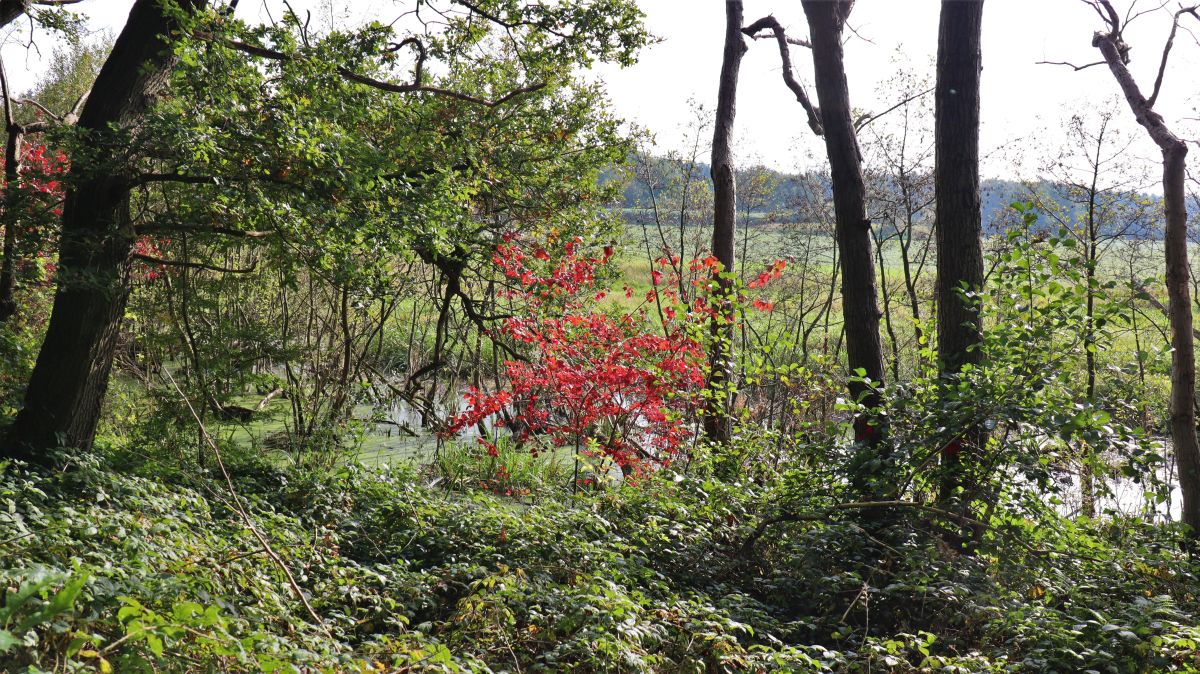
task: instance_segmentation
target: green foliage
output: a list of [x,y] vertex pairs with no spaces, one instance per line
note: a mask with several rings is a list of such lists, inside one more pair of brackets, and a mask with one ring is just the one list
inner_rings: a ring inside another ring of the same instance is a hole
[[696,475],[663,474],[634,489],[545,498],[529,506],[486,493],[425,488],[412,470],[344,468],[334,475],[281,469],[244,457],[229,466],[250,515],[292,572],[324,624],[314,625],[277,567],[250,536],[219,481],[184,472],[169,482],[120,474],[92,459],[74,455],[70,472],[48,475],[8,463],[0,473],[0,539],[5,541],[0,579],[9,587],[0,621],[6,671],[40,671],[48,667],[102,671],[392,671],[747,671],[852,672],[868,671],[1198,671],[1196,598],[1200,580],[1164,530],[1128,521],[1091,529],[1046,514],[1038,527],[1014,515],[970,557],[941,547],[932,523],[916,512],[900,513],[889,531],[870,534],[836,513],[768,526],[769,535],[745,543],[782,502],[819,512],[829,501],[800,502],[780,483],[728,482]]
[[510,436],[502,435],[497,437],[493,445],[496,451],[494,456],[483,446],[477,443],[449,443],[439,448],[429,469],[438,484],[448,490],[461,491],[480,489],[499,495],[521,498],[567,489],[571,483],[574,458],[566,451],[548,452],[537,456],[511,440]]
[[[737,310],[736,436],[730,447],[689,446],[666,468],[625,482],[607,464],[564,452],[533,456],[499,436],[491,454],[460,439],[441,442],[430,466],[347,464],[345,451],[397,396],[434,429],[464,386],[489,387],[520,347],[498,339],[497,323],[523,310],[510,282],[487,265],[504,231],[548,244],[608,245],[618,233],[607,204],[622,186],[601,178],[630,157],[631,145],[607,110],[603,90],[578,70],[599,61],[628,64],[649,40],[635,2],[460,1],[426,31],[405,22],[317,32],[290,12],[268,27],[211,12],[187,24],[175,46],[180,65],[144,125],[86,138],[67,128],[52,135],[82,171],[109,171],[113,146],[138,156],[128,240],[140,257],[100,440],[94,453],[64,453],[54,474],[15,463],[0,464],[0,667],[13,672],[881,672],[1200,672],[1200,571],[1181,550],[1182,531],[1113,513],[1073,521],[1062,503],[1075,475],[1136,479],[1161,503],[1163,452],[1150,436],[1162,423],[1166,352],[1135,304],[1146,299],[1130,265],[1130,289],[1114,280],[1070,228],[1039,237],[1029,207],[1014,210],[1021,226],[1000,242],[986,289],[961,289],[986,317],[982,362],[950,377],[938,374],[907,247],[903,266],[917,351],[900,358],[901,339],[887,323],[897,374],[874,415],[887,432],[879,444],[850,440],[846,420],[863,410],[844,396],[832,245],[821,229],[824,177],[806,176],[812,224],[762,236],[799,255],[777,287],[759,288],[785,265],[750,259],[745,237],[734,283],[763,315]],[[646,265],[626,268],[626,293],[601,306],[619,316],[662,281],[687,304],[712,271],[680,261],[704,249],[710,194],[697,143],[686,162],[639,158]],[[29,370],[49,290],[27,291],[27,311],[0,331],[1,416],[10,416]],[[102,59],[103,48],[76,46],[37,93],[56,111],[71,103]],[[940,496],[942,449],[977,430],[988,440],[962,454],[957,494]],[[743,224],[761,226],[774,177],[764,172],[745,182]],[[1137,357],[1090,386],[1078,376],[1097,356],[1130,340]],[[852,502],[851,484],[864,473],[889,504]],[[223,462],[200,440],[192,413],[208,423]]]

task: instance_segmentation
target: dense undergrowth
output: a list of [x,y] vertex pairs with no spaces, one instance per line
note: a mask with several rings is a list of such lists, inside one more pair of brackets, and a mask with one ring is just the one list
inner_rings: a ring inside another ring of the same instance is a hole
[[[321,625],[298,599],[280,566],[261,547],[236,508],[218,471],[129,465],[126,459],[74,456],[67,470],[50,474],[12,462],[0,468],[0,579],[8,589],[0,616],[0,658],[5,671],[228,672],[574,671],[579,672],[866,671],[1200,672],[1200,579],[1169,530],[1120,521],[1088,526],[1044,518],[1036,530],[1017,518],[991,529],[973,555],[952,551],[923,512],[888,512],[873,517],[790,500],[787,478],[726,483],[697,468],[686,475],[666,470],[633,488],[517,499],[478,489],[431,489],[413,469],[340,468],[333,474],[281,468],[247,457],[230,459],[230,473],[250,518],[292,574]],[[791,520],[760,527],[785,504]]]

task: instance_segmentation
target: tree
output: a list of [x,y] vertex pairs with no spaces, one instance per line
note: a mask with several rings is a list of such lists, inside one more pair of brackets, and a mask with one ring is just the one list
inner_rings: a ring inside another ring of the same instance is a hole
[[1174,13],[1170,34],[1164,46],[1156,79],[1149,97],[1145,96],[1128,68],[1130,47],[1123,39],[1124,25],[1109,0],[1091,0],[1091,4],[1106,24],[1106,30],[1095,32],[1092,40],[1121,90],[1136,120],[1147,132],[1162,153],[1165,264],[1172,352],[1170,407],[1172,440],[1177,459],[1182,497],[1182,521],[1189,526],[1192,537],[1200,538],[1200,443],[1197,439],[1194,341],[1188,253],[1186,191],[1185,187],[1187,146],[1171,129],[1154,107],[1160,93],[1167,62],[1180,21],[1186,15],[1200,19],[1197,6],[1182,7]]
[[[602,112],[599,87],[578,81],[571,71],[596,59],[627,63],[646,39],[636,7],[622,0],[549,6],[490,0],[447,11],[446,31],[430,36],[372,23],[352,31],[316,36],[292,13],[272,26],[250,26],[218,13],[170,12],[153,31],[157,36],[181,27],[171,55],[154,60],[156,76],[171,80],[154,107],[137,95],[136,133],[125,133],[119,151],[99,145],[92,131],[73,157],[79,176],[108,180],[107,199],[124,204],[134,191],[142,204],[135,219],[120,211],[93,234],[64,241],[64,261],[83,259],[92,266],[64,281],[59,296],[90,292],[87,302],[65,303],[53,318],[69,328],[51,332],[12,438],[30,455],[62,443],[89,446],[129,283],[129,265],[145,263],[226,272],[231,269],[188,257],[204,246],[175,246],[184,259],[168,259],[131,247],[142,235],[208,243],[221,238],[261,246],[280,267],[280,283],[291,286],[308,273],[340,290],[336,305],[348,306],[347,287],[379,287],[396,271],[387,265],[398,257],[427,265],[441,291],[433,357],[410,376],[410,388],[445,366],[452,308],[458,305],[477,329],[496,318],[470,293],[480,257],[489,254],[501,230],[515,228],[567,231],[604,229],[605,219],[596,217],[607,193],[596,181],[598,170],[628,155],[616,122]],[[99,81],[131,51],[119,38]],[[353,384],[344,349],[336,381]],[[340,393],[334,392],[333,409],[349,409]],[[397,83],[392,75],[402,69],[409,80]],[[94,95],[85,107],[82,123],[97,100]],[[433,59],[447,67],[431,75]],[[411,67],[396,62],[411,54]]]
[[[44,236],[30,237],[29,232],[42,233],[41,223],[31,223],[24,194],[27,181],[22,178],[26,158],[36,153],[40,165],[33,167],[35,189],[38,182],[45,183],[45,160],[50,158],[44,146],[27,143],[28,134],[40,134],[58,125],[71,125],[76,121],[107,49],[103,43],[89,46],[81,43],[68,50],[55,50],[51,71],[47,79],[31,92],[18,99],[11,90],[4,64],[0,60],[0,93],[4,98],[4,115],[7,132],[4,159],[4,189],[2,222],[4,227],[2,258],[0,262],[0,322],[5,322],[16,313],[17,268],[21,253],[18,249],[18,231],[25,230],[24,239],[37,239],[24,248],[38,247],[46,241]],[[48,215],[58,209],[43,209]]]
[[[842,31],[854,4],[852,0],[804,0],[802,4],[810,27],[810,37],[820,118],[830,169],[835,212],[835,231],[842,268],[842,301],[848,368],[855,376],[849,387],[852,394],[868,407],[874,407],[879,401],[877,390],[884,380],[884,366],[879,328],[881,315],[878,307],[871,224],[866,211],[866,190],[856,129],[852,114],[843,57]],[[857,438],[874,446],[880,434],[866,417],[860,416],[855,422]]]
[[61,444],[86,448],[91,445],[107,385],[118,332],[128,294],[128,278],[133,238],[129,225],[129,192],[127,184],[135,164],[121,149],[145,115],[154,96],[162,89],[174,60],[169,36],[179,29],[182,18],[204,11],[208,0],[180,0],[175,13],[156,0],[136,0],[126,24],[98,76],[93,93],[82,109],[78,124],[96,158],[104,158],[104,162],[76,160],[70,171],[70,188],[64,205],[59,263],[59,284],[47,333],[26,392],[25,402],[5,440],[5,454],[33,459],[44,459],[43,451]]
[[[687,423],[698,411],[705,366],[701,331],[713,312],[709,295],[700,296],[689,306],[674,295],[669,282],[650,291],[667,313],[662,335],[643,309],[617,315],[597,309],[596,277],[614,253],[609,246],[596,258],[583,253],[578,240],[565,243],[562,251],[548,251],[538,241],[520,240],[511,232],[497,248],[493,262],[510,282],[520,313],[505,320],[498,331],[529,357],[505,361],[500,389],[488,394],[471,386],[466,395],[467,409],[448,423],[451,435],[471,426],[487,431],[486,422],[494,419],[494,428],[506,428],[517,443],[535,453],[570,447],[577,456],[584,451],[620,466],[624,475],[659,465],[665,465],[682,453],[692,435]],[[489,431],[478,440],[496,457],[498,437]],[[714,269],[717,263],[709,257],[707,268]],[[669,262],[661,258],[657,265],[665,269]]]
[[[981,231],[981,204],[979,180],[979,138],[982,0],[943,0],[940,17],[935,95],[935,205],[936,211],[938,348],[942,373],[953,375],[965,366],[979,362],[982,325],[977,305],[966,293],[981,290],[984,280]],[[977,429],[964,429],[963,437],[950,442],[942,450],[943,477],[940,489],[942,498],[952,498],[959,485],[959,467],[962,449],[981,446],[984,438]]]
[[[1109,299],[1106,290],[1117,285],[1102,278],[1101,260],[1113,245],[1131,235],[1140,239],[1147,234],[1153,218],[1154,202],[1137,193],[1146,183],[1147,173],[1128,159],[1133,139],[1120,131],[1113,122],[1115,105],[1096,112],[1082,112],[1071,116],[1065,129],[1066,141],[1061,151],[1047,159],[1043,174],[1031,188],[1031,199],[1037,209],[1073,237],[1082,250],[1084,309],[1083,333],[1085,377],[1083,395],[1088,406],[1097,406],[1098,372],[1102,353],[1109,350],[1101,341],[1112,325],[1118,305]],[[1081,489],[1081,515],[1095,518],[1094,457],[1085,444],[1081,449],[1080,483]]]
[[[835,234],[841,265],[841,290],[847,362],[851,377],[848,387],[853,397],[867,408],[875,408],[880,402],[879,389],[884,381],[884,364],[879,329],[881,314],[878,304],[871,223],[867,215],[867,195],[857,134],[859,126],[870,121],[870,116],[863,116],[857,124],[852,115],[843,56],[842,36],[845,23],[854,5],[853,0],[804,0],[802,4],[810,29],[809,41],[789,37],[774,16],[767,16],[746,27],[743,32],[756,39],[773,36],[779,47],[784,82],[805,111],[809,128],[824,138],[831,171],[830,184],[834,202]],[[880,464],[874,450],[880,446],[882,435],[867,415],[859,415],[854,422],[856,440],[864,442],[864,450],[855,460],[856,486],[860,491],[871,490],[868,473],[875,472]],[[818,106],[815,106],[793,72],[789,44],[807,47],[812,50]]]
[[732,153],[732,139],[736,108],[737,83],[742,57],[747,48],[742,37],[743,4],[740,0],[730,0],[726,5],[726,29],[710,167],[713,186],[714,204],[712,253],[721,266],[711,279],[717,311],[710,322],[711,347],[708,392],[704,418],[705,435],[713,442],[724,444],[729,442],[731,433],[733,318],[732,299],[735,264],[736,199],[737,185]]

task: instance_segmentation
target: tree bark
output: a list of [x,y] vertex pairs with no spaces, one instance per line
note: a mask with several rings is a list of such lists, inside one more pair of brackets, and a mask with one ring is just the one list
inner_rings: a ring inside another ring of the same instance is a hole
[[[174,60],[167,37],[178,28],[176,19],[166,13],[158,0],[137,0],[80,116],[78,126],[86,134],[97,157],[105,158],[102,167],[91,161],[78,161],[71,167],[71,188],[64,203],[58,286],[47,332],[26,392],[25,401],[0,451],[5,455],[46,462],[48,450],[58,446],[90,448],[93,441],[129,291],[129,271],[133,238],[129,209],[129,186],[137,160],[130,152],[128,138],[142,120],[155,95],[164,87]],[[194,14],[206,7],[207,0],[179,0],[179,7]]]
[[[16,234],[18,226],[17,203],[16,192],[19,184],[21,149],[23,137],[23,129],[12,120],[11,109],[11,102],[6,100],[5,105],[7,120],[7,135],[4,156],[4,190],[2,223],[4,230],[2,256],[0,263],[0,323],[6,322],[15,315],[17,306],[15,300],[16,278]],[[4,86],[4,94],[7,99],[7,86]]]
[[[835,234],[842,267],[842,302],[847,363],[852,377],[848,387],[852,396],[869,408],[875,408],[881,401],[876,389],[884,380],[884,364],[879,327],[881,315],[878,305],[871,225],[866,212],[866,189],[861,164],[861,155],[851,109],[843,58],[842,33],[845,22],[853,6],[853,0],[803,0],[802,5],[808,21],[814,65],[815,85],[830,168],[835,215]],[[855,439],[861,444],[852,469],[852,487],[862,495],[879,496],[891,488],[878,482],[887,457],[879,454],[883,432],[869,414],[862,414],[854,420]],[[870,385],[858,377],[870,379]]]
[[[981,203],[979,173],[979,144],[982,0],[943,0],[940,15],[935,94],[935,183],[937,267],[936,289],[940,367],[943,374],[956,375],[964,365],[980,363],[982,354],[978,347],[982,339],[982,324],[977,305],[962,296],[962,290],[978,291],[983,287],[984,277],[981,231]],[[942,469],[940,492],[943,499],[953,498],[961,483],[962,451],[984,444],[978,428],[963,429],[962,437],[949,443],[941,449]]]
[[5,27],[26,13],[28,9],[28,4],[27,0],[0,0],[0,28]]
[[711,177],[713,184],[714,208],[712,252],[722,268],[713,275],[714,307],[716,313],[710,321],[711,340],[709,374],[704,422],[705,435],[714,443],[727,444],[731,437],[733,322],[733,274],[735,270],[736,180],[731,146],[736,112],[736,96],[741,60],[747,49],[742,35],[743,5],[742,0],[727,0],[726,5],[726,29],[711,157]]
[[[1191,528],[1192,538],[1200,538],[1200,445],[1197,438],[1195,407],[1196,397],[1196,382],[1192,312],[1190,295],[1185,181],[1187,145],[1173,133],[1140,90],[1127,67],[1128,47],[1123,43],[1118,24],[1110,17],[1110,32],[1095,32],[1093,40],[1121,89],[1138,123],[1145,128],[1163,155],[1163,195],[1165,226],[1164,239],[1167,289],[1172,352],[1170,411],[1172,438],[1177,461],[1182,499],[1182,521]],[[1103,3],[1113,18],[1110,4]]]
[[[861,166],[861,157],[852,115],[843,60],[842,29],[853,4],[852,0],[804,0],[802,4],[809,23],[815,74],[815,85],[830,168],[835,212],[835,232],[842,265],[842,296],[848,363],[851,373],[861,371],[876,385],[884,381],[884,368],[879,327],[881,315],[878,307],[871,224],[866,213],[866,189]],[[877,403],[879,398],[863,382],[855,381],[850,384],[850,391],[869,405]]]

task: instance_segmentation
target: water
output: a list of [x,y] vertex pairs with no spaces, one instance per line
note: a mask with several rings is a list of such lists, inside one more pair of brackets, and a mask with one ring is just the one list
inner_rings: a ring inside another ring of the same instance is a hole
[[[395,400],[385,408],[365,404],[355,407],[354,416],[365,425],[362,441],[355,450],[354,458],[368,464],[375,464],[405,461],[423,464],[433,461],[441,441],[433,431],[423,426],[423,411],[402,400]],[[1125,477],[1108,477],[1102,481],[1110,493],[1097,496],[1096,505],[1098,514],[1112,513],[1128,517],[1143,517],[1159,522],[1178,521],[1181,512],[1182,498],[1173,464],[1158,469],[1154,483],[1169,485],[1169,497],[1164,503],[1156,503],[1148,499],[1145,483]],[[288,413],[287,401],[275,400],[268,409],[269,416],[253,423],[229,428],[234,435],[243,434],[239,441],[259,441],[270,433],[284,432]],[[1062,502],[1054,506],[1062,515],[1073,516],[1080,512],[1081,496],[1078,475],[1071,475],[1063,480]],[[458,398],[437,404],[434,413],[444,420],[457,413],[462,399]],[[474,442],[480,435],[478,427],[470,426],[457,433],[456,440],[463,442]],[[1164,438],[1158,454],[1170,457],[1170,442]],[[494,426],[489,419],[484,425],[489,432]]]

